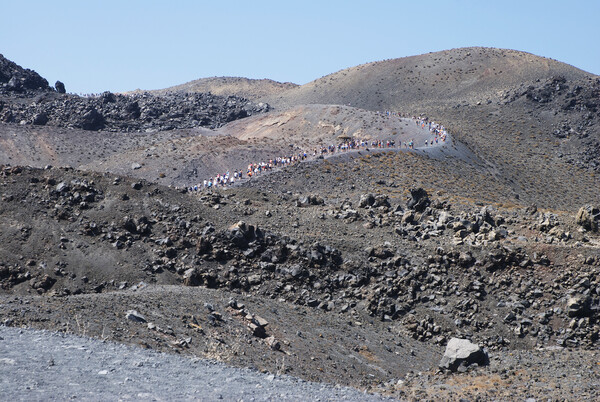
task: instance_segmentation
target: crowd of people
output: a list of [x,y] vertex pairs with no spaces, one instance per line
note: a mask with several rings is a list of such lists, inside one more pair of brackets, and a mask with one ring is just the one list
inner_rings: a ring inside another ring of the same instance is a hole
[[[303,151],[296,154],[278,157],[264,162],[250,163],[245,170],[241,169],[233,170],[232,174],[229,169],[224,173],[220,173],[186,189],[190,192],[195,192],[215,188],[232,186],[238,181],[250,179],[260,175],[265,172],[276,168],[287,167],[306,160],[313,157],[333,155],[337,153],[343,153],[356,150],[374,148],[396,148],[396,144],[395,140],[366,140],[350,138],[344,138],[341,143],[322,146],[319,148],[315,148],[311,151]],[[429,130],[433,137],[425,140],[425,146],[432,146],[441,142],[445,142],[448,133],[444,126],[424,118],[420,118],[412,117],[418,127]],[[414,149],[415,145],[414,140],[398,143],[398,148]],[[385,114],[390,117],[396,115],[402,117],[399,113],[393,113],[387,110]]]
[[443,125],[436,123],[432,121],[428,121],[428,119],[414,119],[417,125],[424,129],[426,128],[434,135],[434,139],[430,139],[430,144],[426,138],[425,142],[425,146],[431,145],[435,144],[438,144],[438,141],[446,142],[447,130]]

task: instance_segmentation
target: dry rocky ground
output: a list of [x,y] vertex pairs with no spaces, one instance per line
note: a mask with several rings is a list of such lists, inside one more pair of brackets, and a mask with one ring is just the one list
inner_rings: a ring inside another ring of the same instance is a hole
[[[184,355],[216,358],[232,365],[357,387],[408,399],[594,399],[599,384],[600,250],[597,161],[593,143],[598,140],[597,78],[560,63],[517,52],[485,49],[461,49],[357,67],[262,99],[276,110],[232,122],[217,130],[199,128],[143,133],[112,133],[4,123],[0,128],[2,167],[0,171],[0,323],[80,334]],[[190,194],[165,185],[181,185],[213,170],[279,154],[292,144],[301,147],[317,146],[347,134],[377,139],[413,137],[414,127],[376,112],[392,109],[414,116],[422,112],[451,128],[452,140],[442,146],[411,151],[367,150],[302,163],[263,175],[226,190]],[[446,344],[452,337],[469,338],[489,353],[489,366],[461,368],[458,374],[437,368]],[[385,83],[390,74],[407,82],[403,90]],[[374,84],[370,91],[355,87],[367,79]],[[565,81],[545,77],[561,73]]]
[[130,93],[141,93],[148,92],[158,95],[163,95],[171,93],[209,93],[220,96],[228,96],[233,95],[244,98],[251,99],[256,99],[267,96],[271,96],[275,94],[284,92],[291,89],[299,86],[290,82],[282,83],[268,79],[251,79],[240,77],[212,77],[208,78],[203,78],[172,87],[156,90],[144,91],[138,89]]

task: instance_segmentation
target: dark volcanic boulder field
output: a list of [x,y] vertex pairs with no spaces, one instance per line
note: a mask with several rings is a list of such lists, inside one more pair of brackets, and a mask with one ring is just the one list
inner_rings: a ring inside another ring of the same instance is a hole
[[0,121],[11,123],[45,125],[93,130],[132,132],[157,131],[199,127],[217,128],[228,122],[269,110],[268,105],[263,103],[255,104],[244,99],[231,96],[225,97],[215,96],[209,93],[187,94],[170,94],[163,96],[157,96],[146,94],[123,95],[106,92],[97,97],[86,98],[73,95],[60,95],[51,92],[40,94],[32,103],[20,102],[11,102],[10,98],[0,110]]
[[131,132],[159,131],[200,127],[217,128],[231,121],[268,111],[270,107],[265,103],[252,103],[244,98],[233,96],[216,96],[209,93],[169,93],[158,97],[147,93],[123,95],[104,92],[100,96],[84,97],[66,94],[65,86],[61,81],[57,81],[54,89],[49,86],[48,81],[32,70],[23,68],[0,55],[0,122],[30,125],[46,125],[97,131],[97,130]]

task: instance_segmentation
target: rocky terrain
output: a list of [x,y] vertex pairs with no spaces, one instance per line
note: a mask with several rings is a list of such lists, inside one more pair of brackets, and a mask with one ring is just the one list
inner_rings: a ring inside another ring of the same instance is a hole
[[[118,132],[80,130],[4,122],[0,127],[0,189],[0,323],[67,332],[179,354],[217,359],[236,366],[366,389],[403,399],[510,399],[515,398],[592,399],[600,381],[598,346],[600,331],[600,214],[595,142],[598,138],[598,78],[561,63],[518,52],[473,47],[360,66],[260,100],[276,109],[236,120],[217,129],[189,128],[178,120],[172,130],[128,133],[127,120],[114,118]],[[452,139],[434,148],[417,143],[417,150],[372,149],[314,159],[256,177],[228,189],[190,193],[176,188],[209,172],[296,150],[331,143],[342,137],[405,141],[421,134],[413,120],[387,116],[386,109],[417,117],[421,112],[450,128]],[[454,338],[467,339],[479,346],[487,358],[475,364],[448,360],[439,368],[446,345]],[[11,92],[2,102],[23,100]],[[163,102],[189,96],[175,92]],[[359,86],[369,79],[371,90]],[[121,103],[130,97],[113,95]]]
[[7,59],[2,55],[0,53],[0,94],[5,95],[20,95],[25,96],[34,94],[40,92],[52,91],[47,81],[34,71],[29,69],[25,69],[13,62]]
[[84,98],[72,95],[50,93],[37,96],[32,102],[6,102],[0,105],[0,120],[9,123],[17,123],[21,125],[52,126],[95,131],[101,130],[116,132],[150,132],[199,127],[217,128],[228,122],[268,110],[268,105],[263,103],[255,104],[234,96],[220,97],[209,94],[194,94],[188,95],[174,94],[157,97],[149,94],[133,95],[117,95],[107,92],[97,97]]
[[161,96],[155,96],[147,93],[123,95],[104,92],[100,96],[84,97],[66,94],[64,84],[56,82],[56,91],[49,87],[47,81],[32,71],[24,69],[0,55],[0,94],[7,95],[0,102],[0,122],[17,123],[21,125],[51,126],[82,129],[91,131],[136,132],[160,131],[200,127],[217,128],[228,122],[262,112],[268,111],[269,105],[262,103],[255,104],[237,96],[216,96],[209,93],[193,93],[189,94],[171,93]]

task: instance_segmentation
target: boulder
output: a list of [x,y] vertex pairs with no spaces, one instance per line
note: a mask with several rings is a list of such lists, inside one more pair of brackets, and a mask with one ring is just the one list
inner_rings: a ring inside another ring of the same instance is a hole
[[389,198],[387,195],[377,195],[374,200],[373,207],[385,207],[389,208],[390,207]]
[[57,192],[61,193],[70,191],[70,188],[68,184],[64,182],[60,182],[55,188]]
[[66,93],[65,84],[60,81],[56,81],[55,85],[54,85],[57,92],[61,94],[65,94]]
[[560,223],[557,215],[549,212],[548,212],[541,214],[539,219],[539,223],[538,223],[540,231],[544,232],[548,232],[549,231],[553,228],[559,225]]
[[191,268],[187,270],[186,270],[183,275],[183,282],[185,286],[198,286],[202,283],[201,278],[197,269],[195,268]]
[[34,279],[31,280],[31,287],[38,290],[42,291],[46,291],[50,289],[56,282],[56,279],[53,278],[47,275],[44,275],[44,277],[38,280]]
[[258,325],[254,322],[249,322],[248,327],[254,336],[265,339],[267,335],[265,328],[259,325]]
[[267,338],[266,337],[265,341],[268,346],[273,350],[275,351],[279,351],[281,349],[281,345],[280,343],[275,337],[271,336]]
[[458,264],[462,267],[467,267],[471,266],[474,262],[475,260],[471,254],[470,252],[461,252],[458,259]]
[[367,251],[369,256],[381,259],[386,259],[394,256],[394,253],[387,246],[383,245],[378,245],[380,246],[373,247],[368,249]]
[[204,255],[209,254],[212,250],[213,249],[212,245],[209,240],[205,236],[201,236],[197,242],[196,246],[196,250],[198,255]]
[[310,195],[306,196],[303,196],[299,198],[296,202],[296,206],[301,207],[303,207],[313,205],[324,205],[324,199],[321,197],[317,195]]
[[261,234],[260,230],[256,228],[252,225],[248,225],[245,221],[239,221],[228,228],[228,236],[232,243],[238,247],[242,248],[246,248],[250,242],[254,241]]
[[454,372],[458,370],[460,366],[466,367],[472,364],[477,364],[481,366],[487,364],[489,360],[487,354],[477,345],[466,339],[452,338],[448,343],[443,357],[439,364],[440,367]]
[[252,322],[262,327],[267,327],[268,325],[268,321],[265,319],[257,315],[254,315],[252,319]]
[[49,119],[46,113],[42,112],[35,114],[32,121],[33,125],[46,125]]
[[599,227],[600,217],[600,208],[595,207],[591,205],[586,205],[580,208],[576,216],[576,224],[580,225],[585,229],[591,231],[598,231]]
[[567,314],[570,317],[582,317],[589,316],[591,311],[590,307],[591,301],[589,296],[581,295],[576,295],[568,298],[566,306]]
[[135,322],[142,323],[146,322],[146,321],[145,317],[144,317],[135,310],[128,310],[126,313],[126,317],[127,319]]
[[415,215],[414,212],[410,211],[406,211],[403,215],[401,220],[402,224],[408,224],[412,223],[415,219]]
[[93,107],[91,107],[81,116],[77,119],[75,123],[75,127],[84,129],[85,130],[99,130],[105,127],[105,121],[104,116]]
[[365,194],[361,195],[359,202],[359,208],[367,208],[373,206],[375,202],[375,197],[374,195],[369,193],[370,194]]
[[426,191],[422,188],[410,189],[411,196],[407,204],[407,208],[418,212],[422,212],[429,206],[431,202]]

